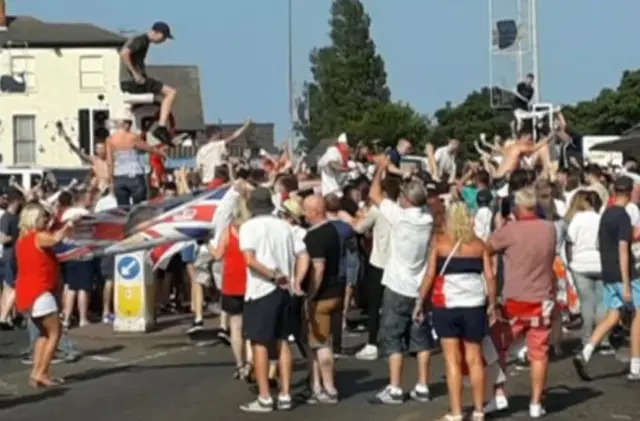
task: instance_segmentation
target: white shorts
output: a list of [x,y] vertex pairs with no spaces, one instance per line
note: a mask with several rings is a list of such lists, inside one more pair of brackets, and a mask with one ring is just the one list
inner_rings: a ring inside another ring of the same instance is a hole
[[51,293],[47,292],[40,295],[34,302],[31,309],[30,314],[31,317],[36,318],[44,317],[54,313],[58,313],[58,305],[57,301]]

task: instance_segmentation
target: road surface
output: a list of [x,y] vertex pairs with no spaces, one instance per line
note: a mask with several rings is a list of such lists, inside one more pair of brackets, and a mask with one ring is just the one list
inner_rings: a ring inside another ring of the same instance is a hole
[[[167,421],[216,420],[243,421],[262,417],[273,420],[289,420],[292,416],[309,421],[352,421],[358,419],[370,421],[427,421],[437,419],[444,414],[448,406],[444,382],[442,356],[436,356],[433,362],[432,385],[433,401],[425,404],[409,403],[399,406],[372,406],[366,399],[386,385],[386,367],[384,361],[364,362],[351,358],[338,361],[338,383],[342,401],[336,406],[298,406],[292,413],[244,414],[237,409],[238,405],[252,398],[245,384],[231,379],[233,367],[229,348],[208,341],[194,343],[181,336],[130,341],[116,338],[78,340],[91,355],[74,364],[55,365],[54,375],[65,375],[68,381],[64,388],[53,390],[30,390],[27,385],[28,368],[15,356],[26,344],[25,333],[0,333],[0,420],[25,421],[52,419],[70,421]],[[595,356],[593,374],[602,378],[587,384],[578,380],[569,359],[554,362],[551,368],[546,406],[550,414],[544,419],[573,421],[640,420],[640,385],[629,385],[621,373],[627,366],[613,357]],[[528,419],[528,372],[510,369],[509,385],[511,409],[497,419]],[[415,362],[411,359],[406,368],[405,388],[409,391],[415,380]],[[302,378],[303,365],[298,363],[297,380]]]

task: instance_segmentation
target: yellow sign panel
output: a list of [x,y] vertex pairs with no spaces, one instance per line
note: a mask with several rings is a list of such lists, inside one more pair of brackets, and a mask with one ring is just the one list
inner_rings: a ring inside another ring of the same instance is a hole
[[120,317],[131,318],[143,317],[143,290],[142,292],[143,285],[138,285],[130,283],[128,284],[121,284],[117,285],[116,290],[117,298],[116,296],[117,310],[116,308],[117,313]]

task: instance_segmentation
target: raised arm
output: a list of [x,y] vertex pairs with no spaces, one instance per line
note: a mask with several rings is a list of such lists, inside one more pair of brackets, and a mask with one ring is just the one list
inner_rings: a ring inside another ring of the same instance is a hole
[[69,147],[80,159],[83,163],[88,164],[92,164],[92,160],[90,156],[83,150],[73,142],[69,135],[67,134],[63,124],[60,120],[56,122],[56,127],[58,131],[59,136],[62,137]]

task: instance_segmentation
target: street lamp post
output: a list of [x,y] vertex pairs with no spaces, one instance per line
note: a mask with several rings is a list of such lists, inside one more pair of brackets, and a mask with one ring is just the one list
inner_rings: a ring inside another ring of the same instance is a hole
[[290,153],[293,153],[295,114],[294,82],[293,75],[293,9],[293,0],[288,0],[288,34],[287,32],[288,40],[288,89],[289,111],[289,149]]

